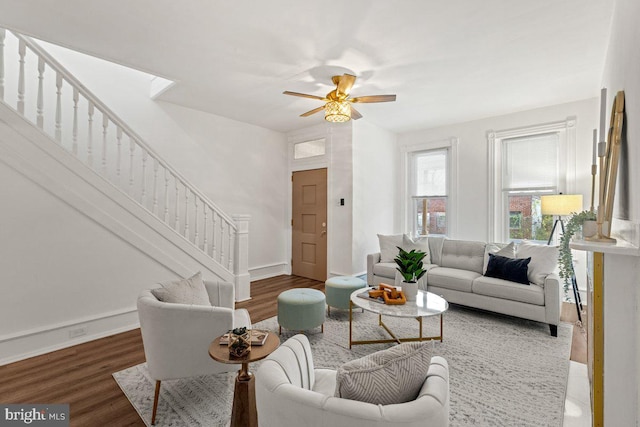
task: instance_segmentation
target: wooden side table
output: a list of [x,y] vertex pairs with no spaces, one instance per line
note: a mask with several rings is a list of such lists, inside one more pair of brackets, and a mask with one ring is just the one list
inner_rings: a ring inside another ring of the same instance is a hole
[[249,371],[248,367],[249,363],[264,359],[278,347],[280,343],[278,336],[270,331],[265,342],[262,346],[252,346],[250,352],[246,357],[240,358],[231,358],[229,352],[227,345],[220,345],[221,336],[214,339],[209,348],[209,353],[211,358],[221,363],[230,364],[241,364],[241,368],[238,372],[235,382],[234,396],[232,409],[231,422],[231,427],[258,427],[255,393],[255,380],[253,375]]

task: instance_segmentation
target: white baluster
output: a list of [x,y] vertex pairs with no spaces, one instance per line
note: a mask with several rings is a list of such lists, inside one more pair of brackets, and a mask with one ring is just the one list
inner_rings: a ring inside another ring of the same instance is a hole
[[19,56],[19,71],[18,90],[18,94],[17,109],[20,114],[24,115],[24,106],[25,84],[25,63],[26,45],[23,40],[19,40],[19,46],[18,50]]
[[234,246],[233,248],[234,235],[233,230],[230,224],[229,224],[228,228],[229,242],[229,254],[228,259],[229,257],[228,265],[228,269],[232,271],[233,273],[233,256],[234,250],[233,252]]
[[148,155],[147,151],[143,148],[141,148],[142,150],[142,167],[141,184],[142,188],[141,193],[141,199],[140,203],[146,208],[146,166]]
[[87,158],[89,166],[93,168],[93,126],[94,104],[90,101],[88,101],[88,129],[87,152]]
[[133,197],[134,191],[133,193],[134,175],[134,157],[135,145],[136,145],[134,140],[133,137],[129,136],[130,145],[129,149],[130,149],[129,175],[129,194]]
[[175,223],[174,230],[179,233],[179,183],[178,179],[174,176],[175,186]]
[[212,257],[215,261],[216,259],[216,220],[217,216],[216,212],[212,209]]
[[102,170],[105,177],[107,173],[107,132],[109,121],[107,114],[103,112],[103,118],[102,125],[103,129],[102,148]]
[[38,88],[36,110],[37,122],[37,126],[42,129],[43,127],[43,95],[44,69],[45,67],[44,58],[40,56],[38,59]]
[[208,256],[208,249],[207,228],[207,217],[208,207],[206,203],[203,203],[203,209],[204,207],[203,214],[204,212],[203,227],[203,250]]
[[221,226],[220,231],[220,264],[224,266],[224,253],[225,255],[224,248],[224,237],[225,235],[224,230],[225,222],[222,217],[220,223]]
[[4,54],[4,48],[5,44],[4,43],[6,35],[6,30],[0,27],[0,100],[4,100],[4,79],[5,75]]
[[188,241],[189,239],[189,220],[188,213],[189,199],[189,195],[190,191],[186,184],[185,185],[185,217],[184,224],[185,222],[184,231],[184,236]]
[[73,92],[73,118],[72,141],[72,152],[75,156],[78,154],[78,108],[79,94],[78,89],[74,87]]
[[197,246],[195,247],[199,247],[198,223],[198,197],[194,192],[194,207],[195,205],[194,214],[194,241],[193,243]]
[[62,108],[62,102],[61,98],[62,92],[62,87],[63,81],[61,72],[56,72],[56,103],[55,126],[55,137],[56,141],[61,142],[62,138],[61,128]]
[[121,148],[123,132],[121,127],[118,126],[116,132],[117,148],[116,169],[117,183],[119,187],[121,183]]
[[159,164],[158,160],[154,158],[153,171],[154,171],[153,182],[153,204],[152,211],[154,215],[158,216],[158,197],[157,190],[158,172]]
[[168,224],[169,212],[169,172],[167,168],[163,166],[164,170],[165,182],[165,190],[164,217],[164,221],[167,225]]

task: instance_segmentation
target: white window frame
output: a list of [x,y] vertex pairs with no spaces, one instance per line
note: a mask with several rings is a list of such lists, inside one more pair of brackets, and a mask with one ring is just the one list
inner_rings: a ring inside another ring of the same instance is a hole
[[509,240],[508,231],[509,217],[506,207],[506,201],[503,195],[502,170],[503,140],[507,139],[537,135],[548,133],[556,133],[559,137],[559,148],[558,152],[560,169],[559,173],[558,192],[571,193],[575,192],[576,172],[576,117],[568,117],[564,120],[550,123],[497,131],[491,130],[487,132],[489,175],[489,190],[488,241],[505,242]]
[[427,151],[448,149],[448,159],[447,170],[448,174],[447,181],[447,237],[452,238],[457,237],[458,207],[457,195],[458,191],[458,138],[452,136],[451,138],[424,143],[405,146],[401,147],[401,175],[403,182],[403,194],[401,206],[402,229],[407,233],[413,233],[413,205],[414,201],[411,193],[414,185],[413,168],[411,164],[413,155],[420,152]]

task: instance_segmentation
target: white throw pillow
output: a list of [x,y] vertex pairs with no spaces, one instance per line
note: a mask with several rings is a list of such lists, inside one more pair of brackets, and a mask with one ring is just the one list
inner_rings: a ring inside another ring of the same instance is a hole
[[427,376],[431,360],[431,345],[424,343],[404,343],[388,349],[379,351],[358,359],[345,363],[337,371],[335,396],[342,398],[383,405],[408,402],[416,399]]
[[402,247],[403,241],[403,235],[384,235],[378,234],[380,249],[381,263],[393,263],[395,258],[398,254],[399,251],[397,247]]
[[546,276],[554,272],[557,266],[558,256],[558,247],[544,245],[534,244],[527,241],[523,241],[516,247],[516,258],[526,258],[531,257],[531,261],[528,266],[528,280],[536,285],[543,286],[544,282]]
[[160,283],[161,288],[152,289],[151,292],[158,300],[168,303],[177,303],[193,305],[200,305],[211,306],[210,300],[201,276],[201,271],[189,278],[176,281],[174,281]]
[[507,243],[488,243],[485,247],[484,259],[483,270],[483,275],[486,274],[487,267],[489,260],[489,254],[499,255],[510,258],[515,258],[515,246],[513,242]]
[[409,235],[405,234],[403,236],[403,242],[401,246],[403,250],[409,252],[414,249],[427,253],[423,260],[423,264],[431,264],[431,260],[429,250],[428,241],[428,237],[419,237],[412,239]]

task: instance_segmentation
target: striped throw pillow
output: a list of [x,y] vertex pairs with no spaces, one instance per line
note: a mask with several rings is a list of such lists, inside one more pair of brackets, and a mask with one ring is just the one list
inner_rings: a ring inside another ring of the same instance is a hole
[[401,403],[411,401],[416,399],[427,376],[431,360],[431,346],[424,343],[404,343],[346,363],[337,370],[337,376],[335,396],[348,399],[383,405]]

